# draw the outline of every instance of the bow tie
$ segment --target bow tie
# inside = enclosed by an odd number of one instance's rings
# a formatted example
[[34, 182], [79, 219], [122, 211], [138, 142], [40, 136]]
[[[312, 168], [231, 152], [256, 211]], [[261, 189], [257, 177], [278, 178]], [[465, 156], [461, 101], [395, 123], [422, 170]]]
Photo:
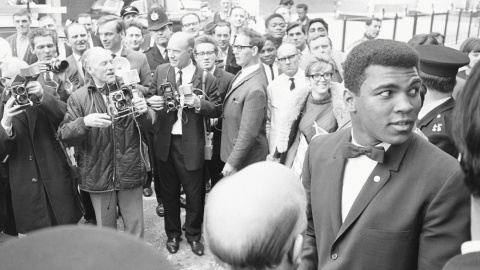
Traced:
[[349, 142], [347, 142], [344, 146], [342, 150], [342, 157], [345, 158], [355, 158], [364, 155], [371, 159], [380, 163], [384, 163], [384, 157], [385, 151], [383, 147], [363, 147], [357, 146]]

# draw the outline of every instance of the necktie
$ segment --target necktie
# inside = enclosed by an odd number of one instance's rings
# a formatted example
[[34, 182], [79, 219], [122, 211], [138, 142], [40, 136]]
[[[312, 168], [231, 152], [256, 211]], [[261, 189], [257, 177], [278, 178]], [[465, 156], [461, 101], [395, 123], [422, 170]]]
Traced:
[[344, 145], [344, 146], [342, 150], [342, 157], [345, 158], [355, 158], [364, 155], [371, 159], [380, 163], [384, 163], [384, 157], [385, 151], [383, 147], [363, 147], [357, 146], [349, 142]]
[[273, 82], [274, 79], [274, 75], [273, 64], [270, 64], [269, 66], [271, 71], [271, 76]]
[[45, 85], [52, 86], [50, 87], [55, 87], [55, 85], [50, 75], [50, 71], [49, 73], [48, 71], [44, 73], [45, 75]]
[[180, 69], [178, 72], [178, 76], [176, 84], [177, 84], [177, 90], [182, 84], [182, 72]]
[[295, 89], [295, 87], [294, 78], [293, 78], [288, 79], [291, 81], [290, 89], [291, 91]]
[[117, 54], [112, 54], [114, 53], [111, 54], [113, 59], [115, 59], [116, 55]]
[[165, 54], [164, 58], [168, 63], [169, 61], [169, 59], [167, 50], [165, 50], [164, 56]]

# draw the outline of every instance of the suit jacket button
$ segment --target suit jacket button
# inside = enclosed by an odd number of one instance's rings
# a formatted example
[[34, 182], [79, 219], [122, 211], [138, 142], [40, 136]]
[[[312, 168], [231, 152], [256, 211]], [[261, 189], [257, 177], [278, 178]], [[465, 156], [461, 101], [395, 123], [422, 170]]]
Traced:
[[333, 260], [336, 260], [338, 258], [338, 254], [337, 253], [333, 253], [331, 256], [332, 261]]
[[30, 156], [28, 157], [29, 161], [32, 161], [34, 159], [32, 158], [34, 157]]
[[37, 182], [37, 178], [32, 178], [32, 182], [36, 183]]

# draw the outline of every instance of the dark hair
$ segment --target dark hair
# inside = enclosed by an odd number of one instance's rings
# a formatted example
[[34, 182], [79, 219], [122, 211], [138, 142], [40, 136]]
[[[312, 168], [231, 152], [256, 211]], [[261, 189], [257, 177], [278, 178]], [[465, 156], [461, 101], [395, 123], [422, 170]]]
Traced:
[[284, 5], [284, 6], [288, 5], [292, 5], [292, 6], [294, 5], [294, 1], [292, 0], [280, 0], [279, 5]]
[[218, 43], [216, 40], [216, 39], [209, 35], [202, 35], [195, 38], [195, 43], [194, 47], [196, 52], [196, 49], [197, 45], [207, 43], [212, 44], [214, 45], [214, 49], [215, 53], [218, 53]]
[[261, 51], [264, 45], [264, 40], [261, 34], [260, 34], [256, 31], [250, 28], [240, 28], [238, 32], [237, 31], [237, 35], [244, 35], [249, 37], [250, 39], [250, 44], [251, 46], [255, 46], [257, 47], [259, 52]]
[[[143, 28], [141, 24], [136, 21], [130, 21], [125, 23], [126, 27], [125, 25], [125, 31], [131, 27], [135, 27], [141, 30], [143, 29], [141, 28]], [[143, 32], [142, 35], [143, 37]]]
[[464, 181], [474, 196], [478, 197], [480, 194], [480, 111], [480, 93], [478, 86], [480, 83], [480, 70], [479, 65], [475, 65], [462, 91], [459, 93], [454, 110], [453, 121], [453, 139], [458, 150], [461, 155], [460, 163], [465, 175]]
[[328, 25], [326, 21], [322, 18], [313, 18], [315, 19], [311, 19], [308, 24], [307, 30], [309, 30], [312, 24], [317, 23], [322, 23], [326, 30], [326, 31], [328, 35]]
[[275, 47], [276, 43], [276, 41], [273, 35], [266, 33], [268, 34], [264, 34], [262, 35], [264, 42], [265, 45], [266, 41], [269, 41], [273, 43]]
[[300, 27], [302, 32], [304, 33], [302, 34], [306, 34], [305, 26], [304, 28], [303, 26], [300, 22], [296, 21], [294, 22], [289, 23], [286, 30], [287, 35], [289, 31], [294, 28], [299, 27]]
[[[35, 48], [34, 43], [35, 36], [36, 37], [46, 37], [51, 36], [54, 45], [57, 46], [57, 35], [56, 31], [48, 30], [50, 29], [41, 28], [37, 28], [29, 31], [27, 35], [31, 48], [33, 49]], [[57, 51], [58, 53], [58, 49], [57, 47]]]
[[407, 43], [409, 45], [414, 48], [415, 48], [421, 45], [439, 45], [438, 41], [433, 37], [427, 34], [416, 34], [418, 35], [414, 35]]
[[272, 14], [265, 19], [265, 27], [268, 28], [268, 25], [271, 20], [275, 18], [281, 18], [285, 23], [285, 20], [282, 15], [275, 13]]
[[297, 5], [296, 8], [299, 9], [301, 9], [299, 8], [306, 10], [304, 11], [308, 11], [308, 5], [301, 3]]
[[469, 54], [471, 52], [480, 52], [480, 38], [476, 38], [472, 37], [471, 38], [467, 38], [461, 45], [459, 49], [459, 51]]
[[405, 43], [391, 40], [376, 39], [366, 41], [354, 47], [347, 57], [344, 63], [344, 77], [345, 87], [354, 93], [358, 95], [360, 94], [360, 87], [366, 78], [365, 71], [369, 66], [376, 65], [391, 67], [401, 67], [406, 68], [415, 67], [418, 71], [419, 60], [419, 56], [416, 51]]
[[375, 21], [381, 22], [383, 21], [379, 18], [375, 17], [370, 17], [366, 19], [365, 24], [368, 26], [370, 26], [374, 20]]
[[211, 35], [213, 36], [217, 27], [228, 27], [229, 31], [230, 35], [231, 34], [231, 30], [230, 23], [228, 22], [224, 22], [222, 21], [217, 23], [211, 22], [206, 25], [205, 26], [203, 30], [205, 35]]
[[27, 10], [23, 9], [16, 11], [12, 16], [13, 19], [16, 16], [27, 16], [30, 22], [31, 20], [31, 15]]
[[78, 22], [75, 22], [70, 24], [66, 26], [65, 25], [64, 32], [66, 37], [68, 40], [69, 36], [68, 31], [70, 28], [71, 27], [75, 25], [77, 25], [83, 27], [87, 32], [87, 36], [88, 34], [88, 32], [86, 28], [83, 24], [79, 24]]
[[116, 23], [116, 27], [117, 33], [125, 32], [125, 24], [123, 20], [119, 17], [115, 15], [107, 15], [100, 17], [97, 22], [99, 28], [103, 24], [113, 21]]
[[442, 93], [452, 93], [454, 88], [456, 84], [456, 76], [450, 77], [444, 77], [436, 76], [428, 74], [425, 73], [420, 70], [419, 74], [422, 80], [422, 82], [428, 89]]
[[196, 13], [190, 12], [192, 13], [187, 13], [182, 16], [180, 20], [180, 22], [182, 25], [183, 27], [183, 20], [186, 16], [193, 15], [198, 19], [198, 22], [201, 22], [200, 18]]

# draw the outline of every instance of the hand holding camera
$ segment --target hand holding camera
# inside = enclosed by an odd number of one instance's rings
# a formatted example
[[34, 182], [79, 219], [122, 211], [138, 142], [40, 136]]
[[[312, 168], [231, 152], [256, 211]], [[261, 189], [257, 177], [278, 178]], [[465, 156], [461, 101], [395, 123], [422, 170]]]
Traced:
[[140, 115], [146, 112], [148, 107], [146, 102], [144, 98], [136, 97], [135, 96], [133, 100], [132, 100], [134, 107]]
[[112, 123], [111, 118], [108, 114], [104, 113], [93, 113], [84, 117], [84, 122], [85, 126], [92, 128], [92, 127], [103, 128], [109, 127]]
[[147, 100], [147, 103], [153, 110], [158, 111], [163, 109], [165, 103], [164, 98], [160, 96], [155, 95], [151, 97]]
[[48, 72], [61, 73], [65, 71], [68, 67], [69, 65], [68, 61], [64, 60], [59, 60], [54, 58], [49, 61], [42, 61], [38, 62], [38, 65], [40, 72]]
[[26, 88], [29, 95], [32, 95], [36, 97], [39, 102], [42, 98], [44, 93], [42, 85], [37, 81], [31, 81], [27, 83]]
[[22, 112], [22, 108], [19, 106], [14, 106], [15, 101], [16, 101], [14, 97], [10, 97], [8, 101], [6, 103], [4, 108], [4, 112], [3, 117], [1, 121], [2, 125], [8, 127], [12, 125], [13, 117], [21, 113]]
[[181, 95], [185, 96], [184, 103], [186, 105], [190, 108], [200, 109], [200, 98], [194, 93], [193, 93], [191, 85], [183, 85], [179, 87], [179, 91]]

